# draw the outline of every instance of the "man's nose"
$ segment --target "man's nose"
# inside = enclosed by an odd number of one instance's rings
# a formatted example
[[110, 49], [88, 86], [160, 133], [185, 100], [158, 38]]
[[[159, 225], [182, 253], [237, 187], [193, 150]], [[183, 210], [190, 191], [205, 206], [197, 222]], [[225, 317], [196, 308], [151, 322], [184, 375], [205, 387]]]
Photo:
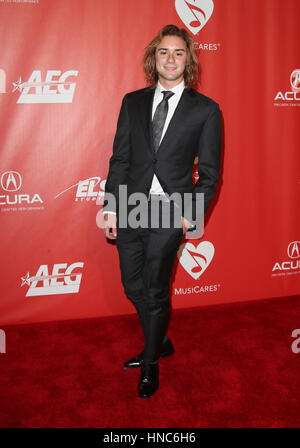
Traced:
[[174, 62], [174, 55], [171, 51], [168, 56], [168, 62]]

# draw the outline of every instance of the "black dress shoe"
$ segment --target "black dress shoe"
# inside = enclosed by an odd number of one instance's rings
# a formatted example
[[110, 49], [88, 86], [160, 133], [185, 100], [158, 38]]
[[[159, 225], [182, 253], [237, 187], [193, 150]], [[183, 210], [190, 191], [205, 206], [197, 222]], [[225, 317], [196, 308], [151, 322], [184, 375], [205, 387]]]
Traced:
[[[143, 358], [144, 352], [143, 350], [142, 352], [134, 357], [131, 358], [124, 362], [124, 369], [126, 370], [129, 368], [136, 368], [141, 367], [141, 363]], [[173, 354], [174, 352], [174, 348], [172, 343], [170, 339], [169, 338], [163, 343], [162, 350], [160, 356], [164, 358]]]
[[148, 398], [152, 396], [159, 387], [159, 371], [158, 362], [154, 364], [144, 364], [142, 361], [141, 368], [141, 374], [140, 379], [138, 383], [138, 393], [139, 397], [144, 398]]

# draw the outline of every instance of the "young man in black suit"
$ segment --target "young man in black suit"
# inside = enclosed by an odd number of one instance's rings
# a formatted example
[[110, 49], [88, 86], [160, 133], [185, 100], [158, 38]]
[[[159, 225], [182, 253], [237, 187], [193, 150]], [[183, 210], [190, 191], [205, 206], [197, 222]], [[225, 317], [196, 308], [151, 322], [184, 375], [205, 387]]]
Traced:
[[[172, 343], [166, 335], [170, 304], [169, 299], [169, 283], [175, 258], [183, 235], [193, 229], [192, 223], [196, 212], [199, 194], [204, 195], [204, 214], [216, 190], [219, 178], [221, 137], [221, 121], [219, 105], [190, 87], [196, 83], [199, 71], [198, 60], [195, 53], [193, 40], [185, 30], [172, 25], [162, 28], [146, 49], [144, 57], [144, 71], [149, 87], [126, 94], [122, 102], [105, 189], [104, 206], [104, 233], [107, 238], [116, 240], [119, 256], [122, 282], [126, 296], [133, 302], [140, 320], [145, 338], [144, 351], [124, 362], [125, 368], [142, 367], [138, 385], [138, 395], [142, 398], [150, 398], [159, 387], [159, 358], [171, 355], [174, 351]], [[150, 218], [152, 204], [159, 202], [159, 223], [158, 227], [149, 222], [149, 227], [119, 226], [120, 211], [124, 203], [120, 196], [119, 185], [126, 185], [126, 198], [133, 193], [145, 194], [147, 205], [143, 211]], [[198, 154], [198, 180], [194, 187], [192, 181], [193, 161]], [[190, 201], [184, 202], [168, 200], [173, 193], [177, 193], [183, 198], [186, 192], [190, 194]], [[166, 213], [172, 217], [170, 227], [161, 223]], [[109, 194], [113, 195], [116, 201], [109, 201]], [[128, 205], [127, 213], [132, 210], [132, 205]]]

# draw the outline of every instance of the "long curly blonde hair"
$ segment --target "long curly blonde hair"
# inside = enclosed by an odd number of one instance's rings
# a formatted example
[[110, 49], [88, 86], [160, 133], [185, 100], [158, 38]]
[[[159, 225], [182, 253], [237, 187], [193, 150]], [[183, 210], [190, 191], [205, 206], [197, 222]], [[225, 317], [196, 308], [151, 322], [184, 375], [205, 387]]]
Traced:
[[167, 25], [161, 29], [146, 48], [143, 58], [143, 68], [147, 84], [153, 87], [157, 84], [158, 78], [158, 73], [156, 69], [156, 65], [155, 56], [157, 47], [165, 35], [166, 36], [170, 36], [174, 35], [180, 37], [185, 41], [187, 49], [187, 58], [184, 73], [184, 79], [186, 87], [192, 87], [197, 83], [200, 72], [200, 65], [197, 56], [195, 52], [194, 43], [192, 38], [185, 29], [180, 29], [174, 25]]

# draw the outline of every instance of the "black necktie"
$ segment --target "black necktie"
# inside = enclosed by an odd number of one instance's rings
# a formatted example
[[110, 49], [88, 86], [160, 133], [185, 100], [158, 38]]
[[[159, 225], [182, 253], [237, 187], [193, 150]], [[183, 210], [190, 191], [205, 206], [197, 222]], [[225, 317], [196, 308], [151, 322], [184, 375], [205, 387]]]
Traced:
[[152, 121], [153, 137], [153, 141], [155, 152], [158, 150], [160, 143], [161, 137], [168, 112], [168, 101], [171, 96], [175, 93], [171, 91], [162, 91], [162, 92], [164, 96], [163, 100], [159, 103], [157, 107]]

